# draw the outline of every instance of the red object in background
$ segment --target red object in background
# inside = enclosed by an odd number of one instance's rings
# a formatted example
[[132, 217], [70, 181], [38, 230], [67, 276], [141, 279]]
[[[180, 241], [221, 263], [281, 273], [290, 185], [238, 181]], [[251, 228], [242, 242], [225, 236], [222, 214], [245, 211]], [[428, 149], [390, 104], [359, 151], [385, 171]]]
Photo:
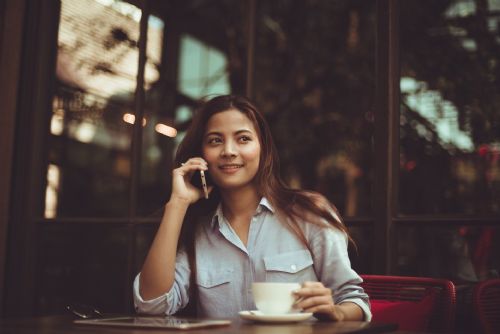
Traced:
[[482, 277], [487, 274], [489, 262], [491, 254], [492, 247], [492, 243], [494, 232], [494, 228], [489, 227], [482, 228], [480, 236], [474, 251], [473, 259], [473, 263], [477, 274]]
[[478, 154], [483, 157], [487, 155], [489, 151], [489, 148], [487, 144], [482, 144], [484, 145], [479, 146], [478, 150]]
[[416, 161], [412, 160], [408, 161], [407, 161], [405, 165], [405, 169], [408, 171], [412, 171], [416, 166]]
[[492, 279], [484, 281], [477, 284], [473, 292], [473, 305], [475, 314], [485, 334], [493, 334], [500, 333], [500, 279]]
[[[364, 281], [361, 285], [374, 303], [373, 308], [374, 316], [374, 320], [395, 323], [403, 322], [403, 326], [409, 328], [413, 326], [426, 327], [423, 332], [439, 332], [443, 333], [452, 332], [455, 319], [456, 301], [456, 294], [455, 285], [450, 280], [424, 277], [391, 276], [379, 275], [360, 275]], [[394, 308], [390, 313], [386, 308]], [[412, 315], [411, 312], [418, 313]], [[404, 316], [401, 312], [405, 312]]]
[[398, 330], [408, 331], [425, 332], [429, 327], [432, 314], [435, 304], [436, 293], [434, 291], [430, 291], [426, 297], [419, 301], [404, 301], [370, 300], [373, 318], [372, 319], [373, 322], [390, 323], [396, 322], [398, 325]]

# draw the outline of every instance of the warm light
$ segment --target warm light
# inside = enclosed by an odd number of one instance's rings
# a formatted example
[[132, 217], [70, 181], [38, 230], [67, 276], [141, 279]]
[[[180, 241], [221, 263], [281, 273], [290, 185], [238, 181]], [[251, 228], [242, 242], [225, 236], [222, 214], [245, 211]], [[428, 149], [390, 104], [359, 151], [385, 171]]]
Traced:
[[123, 119], [126, 123], [133, 124], [135, 123], [135, 116], [129, 113], [127, 113], [123, 115]]
[[50, 130], [53, 135], [60, 135], [63, 133], [64, 127], [64, 110], [62, 109], [57, 109], [53, 114], [51, 119]]
[[176, 136], [177, 134], [177, 130], [174, 128], [161, 123], [159, 123], [155, 126], [155, 130], [159, 133], [172, 138]]
[[91, 123], [87, 122], [83, 122], [75, 126], [72, 132], [73, 137], [79, 141], [84, 143], [88, 143], [92, 142], [93, 138], [95, 137], [96, 131], [97, 130], [95, 125]]
[[[128, 113], [127, 113], [123, 115], [123, 121], [127, 122], [125, 123], [134, 124], [135, 122], [135, 115]], [[143, 118], [142, 125], [145, 126], [147, 122], [145, 118]]]
[[47, 173], [47, 181], [45, 201], [45, 210], [44, 214], [45, 218], [55, 218], [57, 214], [58, 198], [59, 193], [60, 177], [60, 168], [56, 165], [49, 163]]

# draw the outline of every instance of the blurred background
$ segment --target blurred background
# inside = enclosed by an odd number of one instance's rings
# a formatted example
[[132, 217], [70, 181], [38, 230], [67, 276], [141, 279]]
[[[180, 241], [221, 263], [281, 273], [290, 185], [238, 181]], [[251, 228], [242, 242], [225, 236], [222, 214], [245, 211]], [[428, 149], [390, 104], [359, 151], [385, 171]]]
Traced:
[[353, 265], [357, 272], [451, 278], [457, 285], [463, 313], [466, 309], [470, 288], [479, 281], [500, 276], [500, 0], [244, 0], [176, 0], [154, 1], [85, 0], [4, 0], [0, 2], [0, 83], [0, 141], [1, 145], [0, 196], [0, 309], [3, 315], [58, 314], [68, 302], [85, 302], [108, 312], [132, 312], [131, 282], [142, 264], [157, 227], [163, 204], [168, 200], [173, 156], [191, 119], [197, 99], [211, 95], [232, 93], [250, 96], [268, 119], [280, 154], [283, 176], [290, 186], [316, 190], [327, 196], [341, 211], [358, 247], [350, 252]]

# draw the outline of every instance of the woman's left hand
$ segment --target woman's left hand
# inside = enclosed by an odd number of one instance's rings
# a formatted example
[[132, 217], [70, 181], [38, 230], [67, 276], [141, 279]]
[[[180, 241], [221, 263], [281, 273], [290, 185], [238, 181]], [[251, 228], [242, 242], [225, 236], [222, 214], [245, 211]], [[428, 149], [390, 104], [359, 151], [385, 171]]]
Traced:
[[301, 309], [305, 312], [309, 312], [314, 313], [315, 316], [321, 319], [327, 319], [335, 321], [344, 321], [345, 315], [341, 308], [333, 302], [332, 290], [326, 287], [320, 282], [305, 282], [300, 289], [296, 290], [293, 294], [297, 297], [297, 301], [293, 308]]

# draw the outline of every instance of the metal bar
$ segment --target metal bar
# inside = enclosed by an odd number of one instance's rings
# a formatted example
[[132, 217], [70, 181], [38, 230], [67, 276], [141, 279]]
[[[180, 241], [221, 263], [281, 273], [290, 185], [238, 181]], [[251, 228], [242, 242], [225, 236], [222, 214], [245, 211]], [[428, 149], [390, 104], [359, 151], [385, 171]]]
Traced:
[[255, 98], [254, 97], [254, 70], [255, 52], [255, 48], [256, 10], [256, 0], [248, 0], [247, 3], [248, 8], [247, 13], [247, 57], [246, 80], [246, 96], [251, 99]]
[[148, 1], [146, 0], [141, 1], [143, 5], [140, 26], [140, 34], [138, 43], [139, 53], [136, 91], [135, 92], [135, 120], [133, 128], [131, 151], [131, 171], [129, 205], [129, 216], [133, 217], [137, 215], [137, 197], [140, 179], [141, 165], [142, 141], [142, 122], [144, 114], [145, 97], [144, 86], [144, 73], [146, 58], [147, 32], [148, 14], [145, 7]]
[[388, 274], [392, 271], [393, 244], [392, 220], [397, 208], [397, 169], [399, 137], [398, 108], [399, 102], [398, 15], [397, 0], [378, 0], [377, 4], [376, 55], [376, 98], [374, 144], [374, 161], [375, 171], [373, 199], [374, 219], [374, 242], [377, 246], [373, 253], [373, 269], [375, 273]]
[[135, 227], [134, 220], [137, 215], [138, 202], [137, 204], [141, 171], [142, 143], [142, 132], [144, 113], [145, 100], [144, 81], [144, 75], [146, 59], [147, 38], [149, 13], [149, 0], [142, 0], [141, 7], [142, 12], [140, 24], [140, 34], [138, 43], [139, 53], [139, 57], [137, 77], [137, 82], [135, 94], [135, 120], [133, 128], [131, 162], [131, 174], [129, 200], [130, 200], [129, 207], [128, 244], [127, 264], [126, 287], [124, 295], [124, 304], [128, 312], [132, 312], [132, 292], [131, 288], [133, 281], [136, 249]]
[[403, 218], [394, 218], [392, 223], [399, 225], [420, 225], [451, 226], [461, 226], [465, 225], [482, 226], [490, 226], [494, 225], [500, 227], [500, 217], [476, 217], [478, 218], [470, 217], [458, 217], [454, 218], [450, 217], [405, 217]]
[[[100, 224], [104, 225], [108, 224], [112, 225], [121, 224], [132, 224], [136, 225], [145, 224], [150, 224], [148, 223], [156, 224], [160, 222], [161, 216], [155, 217], [152, 216], [148, 217], [136, 217], [132, 220], [127, 217], [119, 218], [110, 218], [88, 217], [84, 217], [80, 218], [76, 217], [67, 217], [69, 218], [61, 217], [48, 219], [42, 218], [35, 220], [35, 222], [42, 224]], [[370, 225], [373, 223], [371, 219], [364, 219], [355, 217], [345, 218], [344, 221], [347, 225]]]
[[[440, 226], [444, 225], [451, 226], [472, 225], [479, 226], [486, 226], [500, 224], [500, 218], [492, 216], [465, 217], [455, 216], [409, 216], [405, 217], [398, 217], [392, 219], [393, 224], [422, 224], [426, 225], [432, 223]], [[75, 218], [71, 217], [67, 218], [61, 217], [53, 219], [46, 219], [40, 218], [34, 220], [35, 224], [43, 224], [47, 225], [54, 224], [63, 224], [67, 225], [90, 224], [113, 225], [123, 224], [124, 225], [131, 224], [135, 225], [152, 224], [159, 224], [161, 217], [137, 217], [130, 221], [129, 217], [119, 218], [100, 218], [96, 217], [84, 218]], [[361, 218], [345, 218], [344, 221], [347, 226], [371, 226], [374, 222], [370, 219], [362, 219]]]
[[57, 30], [59, 11], [59, 1], [38, 0], [25, 2], [24, 18], [23, 47], [21, 58], [21, 71], [18, 97], [17, 123], [23, 125], [16, 130], [16, 149], [13, 158], [13, 166], [18, 166], [12, 172], [12, 186], [9, 219], [9, 257], [6, 265], [4, 305], [4, 314], [8, 316], [35, 315], [37, 295], [37, 243], [35, 217], [41, 215], [43, 207], [44, 181], [46, 174], [46, 134], [49, 128], [52, 102], [50, 98], [55, 71], [57, 46]]
[[2, 105], [2, 111], [0, 114], [0, 150], [3, 162], [0, 165], [0, 318], [3, 314], [4, 298], [4, 279], [6, 275], [7, 243], [11, 187], [11, 179], [14, 174], [13, 169], [13, 165], [14, 161], [13, 157], [15, 137], [15, 127], [16, 113], [19, 103], [17, 98], [19, 89], [19, 82], [21, 79], [19, 68], [21, 63], [22, 45], [22, 39], [24, 23], [24, 14], [26, 6], [26, 1], [7, 0], [0, 5], [1, 15], [0, 21], [3, 25], [0, 29], [0, 73], [2, 73], [2, 79], [0, 82], [0, 105]]

